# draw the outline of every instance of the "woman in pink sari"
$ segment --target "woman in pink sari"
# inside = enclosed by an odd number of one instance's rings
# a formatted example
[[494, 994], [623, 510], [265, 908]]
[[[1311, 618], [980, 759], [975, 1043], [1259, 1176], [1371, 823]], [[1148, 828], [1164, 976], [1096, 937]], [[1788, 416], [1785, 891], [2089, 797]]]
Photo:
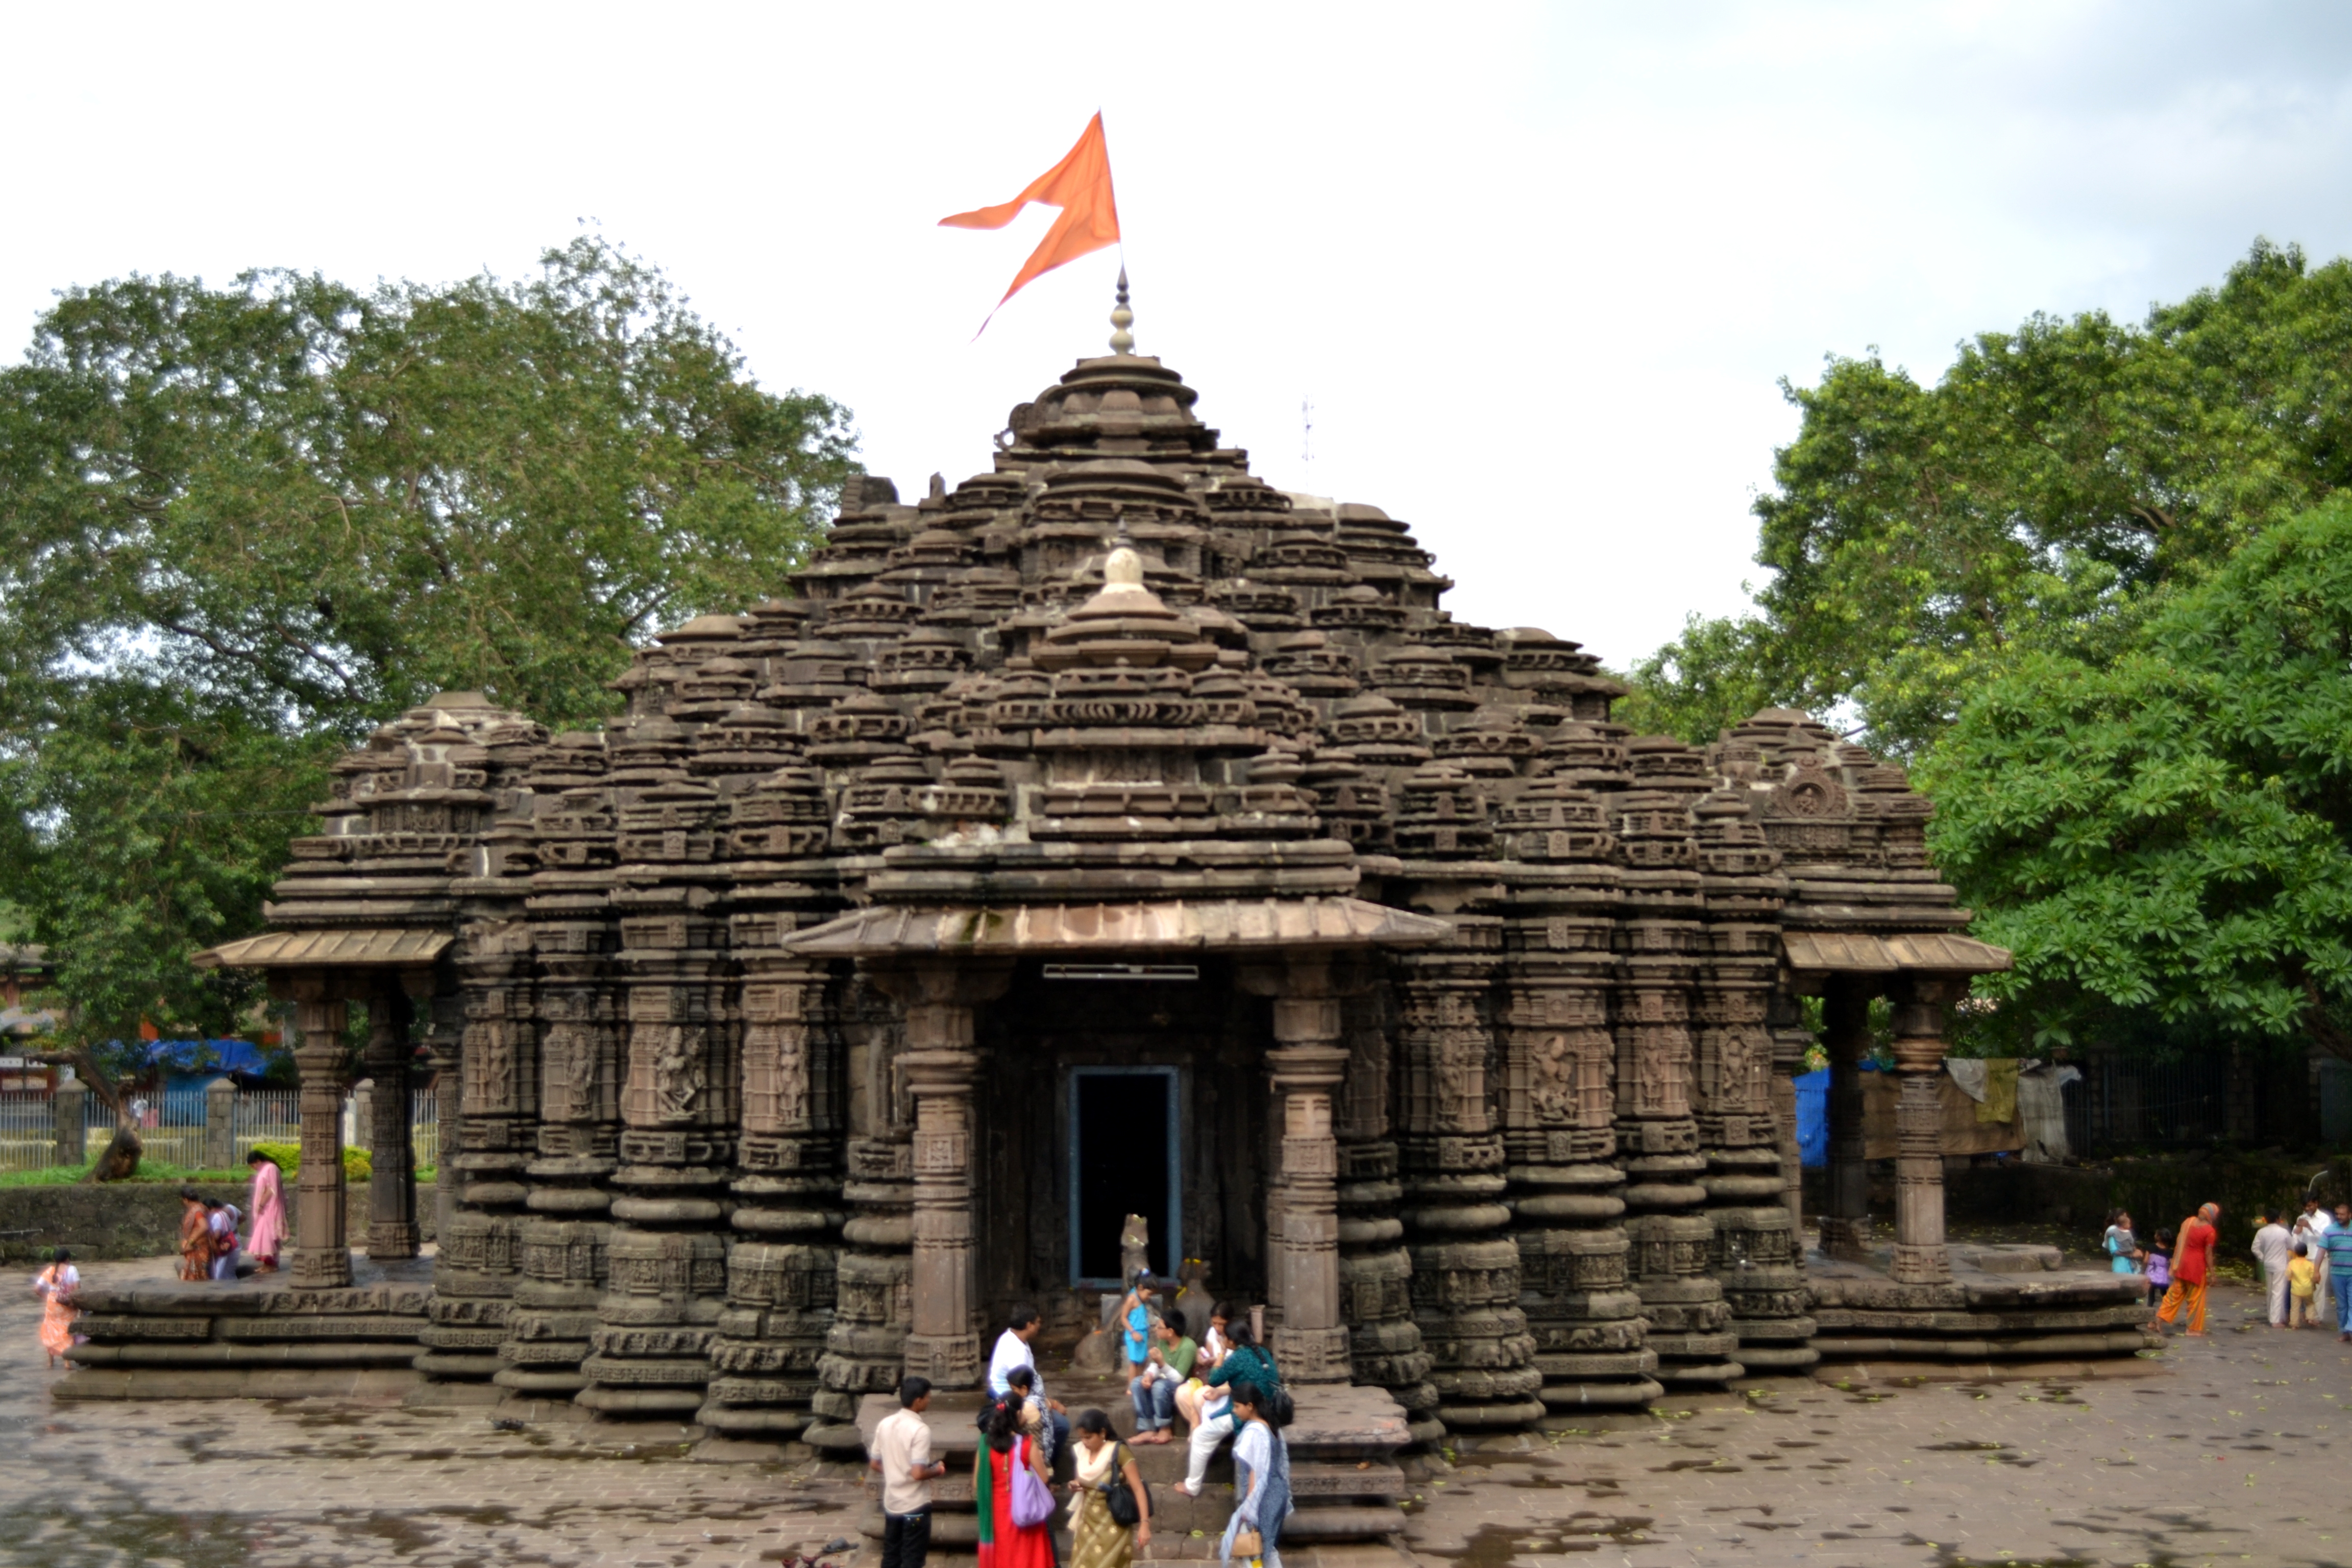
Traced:
[[54, 1370], [59, 1357], [65, 1355], [74, 1342], [73, 1324], [79, 1314], [77, 1297], [80, 1278], [68, 1250], [61, 1247], [55, 1251], [52, 1263], [35, 1277], [32, 1289], [45, 1301], [37, 1336]]
[[257, 1149], [247, 1154], [247, 1163], [253, 1173], [250, 1205], [253, 1221], [247, 1250], [254, 1256], [260, 1272], [273, 1272], [277, 1269], [278, 1254], [286, 1234], [280, 1168], [268, 1155]]

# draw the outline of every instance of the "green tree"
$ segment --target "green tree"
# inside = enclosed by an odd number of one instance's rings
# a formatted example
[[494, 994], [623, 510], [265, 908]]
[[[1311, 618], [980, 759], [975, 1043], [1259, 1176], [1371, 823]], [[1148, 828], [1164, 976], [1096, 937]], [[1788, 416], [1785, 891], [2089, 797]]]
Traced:
[[1816, 388], [1782, 387], [1802, 416], [1798, 437], [1776, 454], [1774, 489], [1759, 499], [1759, 563], [1770, 570], [1749, 618], [1697, 622], [1632, 672], [1654, 710], [1692, 739], [1709, 734], [1752, 698], [1852, 718], [1874, 747], [1909, 756], [1930, 745], [1976, 687], [2027, 649], [2110, 658], [2135, 643], [2144, 618], [2171, 587], [2199, 581], [2247, 540], [2352, 481], [2352, 261], [2309, 267], [2300, 250], [2258, 243], [2221, 285], [2126, 326], [2095, 311], [2066, 320], [2043, 316], [1965, 343], [1941, 382], [1929, 388], [1877, 357], [1832, 358]]
[[2111, 659], [2036, 649], [2019, 654], [1970, 697], [1918, 773], [1939, 807], [1930, 833], [1938, 864], [1981, 910], [1977, 932], [2016, 952], [2016, 972], [1980, 982], [2016, 1031], [2059, 1042], [2139, 1016], [2168, 1030], [2252, 1040], [2308, 1040], [2352, 1060], [2352, 495], [2268, 529], [2203, 581], [2180, 588], [2150, 615], [2136, 645]]
[[219, 289], [180, 278], [132, 278], [68, 291], [40, 321], [23, 363], [0, 371], [0, 874], [33, 939], [51, 945], [78, 1043], [133, 1038], [142, 1016], [172, 1030], [225, 1026], [246, 999], [234, 982], [189, 971], [188, 952], [256, 929], [260, 899], [337, 749], [438, 689], [478, 689], [550, 722], [594, 722], [611, 710], [604, 685], [660, 626], [782, 594], [855, 464], [845, 410], [812, 393], [768, 393], [658, 271], [593, 238], [547, 254], [536, 277], [353, 289], [316, 276], [257, 270]]

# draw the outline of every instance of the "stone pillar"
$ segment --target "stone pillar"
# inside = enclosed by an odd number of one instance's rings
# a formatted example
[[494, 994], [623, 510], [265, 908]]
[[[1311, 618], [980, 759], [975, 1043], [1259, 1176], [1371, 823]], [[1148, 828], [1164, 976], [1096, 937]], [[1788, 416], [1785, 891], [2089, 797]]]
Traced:
[[54, 1151], [51, 1163], [62, 1166], [80, 1166], [88, 1162], [86, 1130], [86, 1107], [89, 1090], [79, 1079], [68, 1078], [58, 1084], [52, 1100]]
[[1349, 1054], [1341, 1044], [1341, 1003], [1333, 992], [1328, 959], [1293, 961], [1273, 1004], [1274, 1047], [1266, 1057], [1275, 1124], [1279, 1130], [1278, 1165], [1269, 1184], [1269, 1284], [1273, 1303], [1281, 1310], [1280, 1326], [1272, 1334], [1276, 1360], [1293, 1384], [1345, 1383], [1349, 1378], [1349, 1337], [1339, 1312], [1338, 1161], [1333, 1115], [1334, 1094], [1343, 1079]]
[[1708, 1271], [1716, 1229], [1706, 1212], [1706, 1165], [1691, 1098], [1695, 1069], [1691, 997], [1697, 970], [1694, 949], [1700, 931], [1695, 922], [1637, 917], [1622, 921], [1616, 933], [1622, 959], [1615, 998], [1615, 1122], [1619, 1153], [1627, 1174], [1625, 1228], [1633, 1247], [1632, 1279], [1651, 1327], [1644, 1342], [1659, 1355], [1658, 1378], [1666, 1384], [1723, 1384], [1742, 1374], [1738, 1339], [1721, 1287]]
[[728, 1307], [710, 1352], [714, 1376], [698, 1422], [717, 1431], [781, 1439], [796, 1436], [811, 1424], [818, 1372], [837, 1296], [836, 1237], [842, 1223], [838, 1041], [824, 965], [755, 945], [751, 938], [775, 930], [775, 921], [737, 918], [735, 938], [744, 957], [743, 1121], [731, 1227], [759, 1239], [739, 1240], [729, 1253]]
[[395, 984], [386, 984], [372, 998], [366, 1064], [374, 1089], [368, 1110], [368, 1133], [371, 1142], [370, 1219], [366, 1250], [372, 1260], [391, 1261], [418, 1257], [421, 1238], [415, 1215], [415, 1168], [408, 1065], [413, 1009], [408, 996]]
[[1519, 1250], [1509, 1233], [1504, 1142], [1488, 1095], [1491, 985], [1499, 955], [1500, 921], [1464, 915], [1448, 946], [1397, 960], [1406, 1078], [1404, 1099], [1404, 1223], [1412, 1254], [1414, 1310], [1433, 1360], [1432, 1380], [1440, 1392], [1439, 1420], [1454, 1429], [1524, 1426], [1544, 1415], [1534, 1344], [1522, 1307]]
[[1948, 1250], [1946, 1245], [1938, 1079], [1945, 1053], [1944, 1016], [1946, 1005], [1960, 982], [1913, 977], [1904, 982], [1895, 997], [1895, 1017], [1896, 1069], [1898, 1076], [1895, 1238], [1891, 1276], [1900, 1283], [1940, 1283], [1951, 1279]]
[[880, 975], [864, 971], [843, 989], [839, 1005], [829, 1008], [843, 1034], [845, 1055], [844, 1112], [848, 1124], [843, 1194], [846, 1214], [836, 1266], [835, 1305], [810, 1407], [818, 1420], [803, 1436], [821, 1450], [863, 1455], [865, 1444], [854, 1422], [857, 1402], [866, 1394], [889, 1391], [903, 1378], [910, 1319], [913, 1186], [911, 1136], [895, 1064], [903, 1035], [904, 1016], [879, 986]]
[[1869, 1046], [1868, 1014], [1869, 992], [1855, 979], [1839, 976], [1830, 982], [1824, 998], [1824, 1042], [1831, 1071], [1828, 1113], [1830, 1142], [1827, 1203], [1820, 1226], [1822, 1249], [1830, 1257], [1859, 1259], [1868, 1253], [1871, 1237], [1867, 1170], [1864, 1156], [1864, 1099], [1860, 1064]]
[[925, 1376], [940, 1388], [978, 1387], [983, 1369], [977, 1295], [976, 1225], [972, 1182], [976, 1139], [974, 1088], [981, 1058], [975, 1047], [976, 1005], [1001, 994], [1011, 981], [1010, 965], [968, 965], [942, 963], [876, 972], [873, 982], [902, 1005], [904, 1049], [898, 1061], [914, 1112], [910, 1155], [913, 1193], [908, 1310], [910, 1326], [905, 1341], [904, 1373]]
[[1637, 1408], [1664, 1391], [1651, 1377], [1658, 1359], [1646, 1346], [1643, 1304], [1628, 1278], [1630, 1245], [1622, 1224], [1624, 1173], [1619, 1164], [1613, 1120], [1613, 1046], [1608, 1021], [1609, 984], [1614, 968], [1609, 920], [1551, 914], [1513, 921], [1508, 968], [1504, 1118], [1524, 1309], [1535, 1345], [1548, 1425], [1586, 1421], [1592, 1408]]
[[352, 1283], [352, 1259], [347, 1243], [347, 1198], [342, 1153], [342, 1117], [347, 1085], [341, 1034], [346, 1022], [347, 1003], [326, 995], [322, 980], [297, 983], [298, 1044], [293, 1054], [299, 1084], [300, 1163], [296, 1182], [293, 1232], [289, 1275], [294, 1286], [313, 1289], [339, 1289]]
[[205, 1086], [205, 1125], [204, 1165], [211, 1170], [232, 1169], [238, 1162], [235, 1145], [235, 1117], [237, 1096], [236, 1085], [225, 1076]]
[[1404, 1409], [1418, 1441], [1443, 1437], [1443, 1426], [1435, 1418], [1439, 1394], [1428, 1376], [1432, 1363], [1412, 1310], [1412, 1258], [1403, 1245], [1398, 1150], [1390, 1122], [1393, 1030], [1384, 1010], [1389, 995], [1383, 988], [1348, 999], [1343, 1022], [1349, 1058], [1336, 1108], [1338, 1138], [1341, 1320], [1349, 1330], [1352, 1381], [1388, 1389]]

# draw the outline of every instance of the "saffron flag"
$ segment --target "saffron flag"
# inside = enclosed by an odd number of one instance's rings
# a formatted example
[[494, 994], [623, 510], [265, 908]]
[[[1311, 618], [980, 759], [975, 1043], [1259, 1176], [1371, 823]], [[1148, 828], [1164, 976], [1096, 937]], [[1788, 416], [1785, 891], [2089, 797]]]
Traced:
[[1052, 268], [1118, 242], [1120, 236], [1101, 114], [1097, 112], [1065, 159], [1029, 184], [1013, 201], [942, 218], [940, 226], [993, 230], [1007, 226], [1031, 201], [1061, 208], [1060, 215], [999, 300], [998, 309], [1025, 284]]

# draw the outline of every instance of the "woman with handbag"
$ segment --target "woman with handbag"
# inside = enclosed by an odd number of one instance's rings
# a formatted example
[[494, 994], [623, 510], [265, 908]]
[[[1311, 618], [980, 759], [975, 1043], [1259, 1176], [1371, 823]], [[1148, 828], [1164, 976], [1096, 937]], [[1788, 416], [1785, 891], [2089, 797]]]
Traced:
[[1108, 1415], [1097, 1408], [1082, 1412], [1076, 1420], [1077, 1438], [1073, 1449], [1076, 1473], [1069, 1487], [1074, 1496], [1073, 1552], [1070, 1568], [1129, 1568], [1138, 1548], [1149, 1545], [1151, 1538], [1150, 1499], [1129, 1448], [1115, 1439]]
[[1055, 1568], [1050, 1523], [1055, 1506], [1040, 1447], [1030, 1434], [1022, 1430], [1022, 1406], [1009, 1400], [996, 1404], [990, 1415], [985, 1440], [979, 1446], [975, 1462], [974, 1489], [979, 1542], [977, 1568]]
[[1230, 1404], [1236, 1428], [1234, 1453], [1237, 1502], [1220, 1545], [1222, 1561], [1244, 1560], [1260, 1568], [1281, 1568], [1276, 1546], [1282, 1525], [1293, 1510], [1286, 1443], [1269, 1416], [1286, 1410], [1286, 1403], [1263, 1393], [1255, 1384], [1244, 1382], [1234, 1388]]

